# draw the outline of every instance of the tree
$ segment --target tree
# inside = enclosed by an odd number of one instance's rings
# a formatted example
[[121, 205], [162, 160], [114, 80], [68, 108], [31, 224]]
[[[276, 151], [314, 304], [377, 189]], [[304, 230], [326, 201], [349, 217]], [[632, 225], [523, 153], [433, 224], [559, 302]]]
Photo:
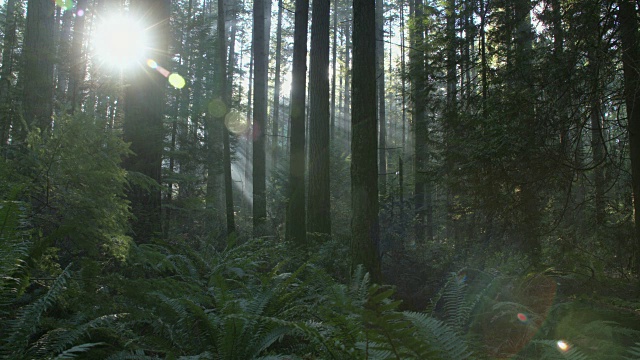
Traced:
[[291, 93], [290, 99], [290, 161], [286, 223], [286, 240], [301, 245], [306, 244], [306, 220], [305, 197], [305, 186], [304, 179], [306, 165], [305, 158], [305, 113], [307, 37], [309, 0], [295, 0], [294, 40]]
[[376, 61], [377, 71], [376, 75], [377, 83], [377, 95], [378, 115], [379, 135], [378, 152], [380, 188], [380, 192], [383, 197], [386, 193], [386, 174], [387, 170], [386, 149], [386, 125], [385, 102], [385, 93], [386, 95], [385, 82], [384, 53], [384, 0], [376, 0], [376, 49]]
[[53, 73], [55, 52], [53, 39], [54, 29], [54, 2], [47, 0], [29, 0], [27, 7], [27, 19], [23, 53], [23, 69], [21, 78], [23, 85], [23, 101], [22, 105], [24, 116], [24, 121], [27, 126], [20, 135], [23, 140], [27, 131], [36, 127], [47, 134], [51, 129], [53, 106]]
[[620, 0], [618, 17], [620, 32], [624, 78], [624, 92], [626, 107], [629, 137], [633, 194], [636, 249], [635, 264], [637, 273], [640, 273], [640, 72], [640, 53], [638, 39], [638, 21], [636, 13], [636, 6], [629, 0]]
[[283, 0], [278, 0], [278, 16], [276, 34], [275, 72], [274, 77], [274, 89], [272, 115], [273, 113], [272, 126], [272, 134], [273, 138], [272, 147], [272, 167], [276, 170], [278, 162], [279, 136], [280, 106], [281, 69], [282, 55], [282, 28], [283, 6]]
[[[131, 143], [132, 154], [125, 159], [123, 165], [131, 174], [140, 173], [153, 182], [144, 187], [140, 182], [132, 184], [128, 196], [134, 218], [132, 228], [138, 242], [147, 242], [161, 233], [161, 195], [159, 185], [161, 181], [163, 142], [164, 137], [163, 120], [164, 91], [166, 84], [164, 77], [153, 69], [139, 70], [129, 75], [129, 81], [125, 96], [125, 116], [123, 128], [124, 141]], [[166, 63], [167, 59], [170, 0], [155, 1], [151, 0], [137, 0], [132, 3], [133, 12], [143, 17], [150, 48], [154, 51], [148, 56], [160, 64]]]
[[[220, 114], [223, 116], [217, 121], [224, 122], [224, 115], [227, 114], [231, 104], [230, 90], [227, 85], [226, 60], [227, 58], [225, 14], [224, 0], [218, 0], [217, 9], [218, 7], [217, 31], [218, 39], [217, 66], [216, 66], [219, 79], [219, 83], [217, 85], [219, 94], [223, 104], [225, 104], [225, 112]], [[226, 218], [227, 234], [231, 235], [235, 233], [235, 221], [232, 183], [231, 168], [231, 154], [229, 132], [227, 126], [222, 126], [223, 144], [223, 164], [224, 180], [225, 200]]]
[[332, 69], [331, 92], [331, 105], [330, 134], [330, 138], [333, 139], [335, 138], [336, 105], [336, 89], [337, 67], [337, 58], [338, 18], [338, 1], [336, 0], [334, 2], [333, 16], [332, 37]]
[[254, 0], [253, 5], [253, 24], [252, 47], [254, 54], [253, 110], [253, 156], [252, 154], [253, 172], [252, 180], [253, 186], [253, 231], [255, 236], [260, 236], [265, 234], [266, 212], [266, 177], [265, 138], [267, 111], [267, 103], [266, 99], [267, 91], [267, 76], [268, 56], [266, 49], [265, 7], [264, 0]]
[[414, 155], [414, 209], [416, 216], [415, 227], [415, 239], [418, 243], [424, 240], [425, 225], [424, 220], [426, 213], [425, 201], [426, 187], [426, 178], [425, 180], [428, 133], [428, 129], [426, 121], [426, 88], [424, 80], [426, 78], [425, 55], [420, 51], [424, 40], [424, 28], [422, 24], [423, 9], [421, 0], [416, 0], [413, 11], [413, 20], [411, 36], [410, 64], [411, 84], [411, 90], [413, 102], [413, 112], [412, 116], [414, 129], [414, 144], [415, 148]]
[[312, 11], [310, 65], [310, 143], [309, 178], [308, 211], [308, 231], [312, 233], [331, 234], [329, 161], [330, 147], [329, 76], [328, 72], [329, 68], [330, 0], [313, 0]]
[[[74, 21], [73, 39], [71, 47], [72, 51], [69, 87], [71, 106], [70, 113], [74, 113], [76, 109], [81, 103], [82, 97], [80, 93], [82, 84], [84, 81], [86, 69], [86, 61], [84, 52], [85, 26], [85, 16], [75, 16]], [[76, 7], [76, 12], [80, 10], [85, 11], [87, 6], [87, 0], [78, 0]]]
[[353, 0], [353, 75], [352, 114], [351, 121], [352, 125], [351, 148], [352, 155], [351, 166], [351, 185], [352, 237], [351, 244], [352, 264], [363, 264], [375, 282], [381, 281], [381, 273], [379, 253], [378, 193], [377, 142], [376, 95], [376, 59], [375, 0]]
[[16, 0], [8, 0], [6, 3], [5, 22], [3, 32], [2, 67], [0, 71], [0, 147], [5, 146], [9, 138], [9, 132], [12, 123], [11, 96], [10, 92], [13, 74], [14, 52], [17, 45], [16, 32]]

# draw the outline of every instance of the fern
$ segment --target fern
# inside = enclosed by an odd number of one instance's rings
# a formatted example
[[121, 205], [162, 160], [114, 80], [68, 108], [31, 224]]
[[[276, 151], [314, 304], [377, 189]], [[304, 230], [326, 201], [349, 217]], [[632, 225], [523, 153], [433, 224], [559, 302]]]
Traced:
[[[466, 339], [460, 336], [452, 327], [441, 321], [422, 313], [410, 312], [404, 312], [404, 316], [412, 323], [415, 328], [415, 336], [421, 341], [429, 344], [430, 348], [436, 351], [438, 358], [445, 359], [451, 359], [453, 360], [470, 358], [472, 353], [469, 349]], [[420, 354], [424, 356], [428, 354]]]
[[138, 350], [134, 351], [121, 351], [111, 355], [104, 360], [158, 360], [158, 357], [150, 356], [146, 355], [143, 350]]
[[31, 244], [27, 218], [28, 208], [23, 202], [15, 201], [0, 201], [0, 316], [8, 314], [9, 310], [5, 310], [22, 291], [28, 285], [26, 279], [27, 275], [26, 268], [26, 262]]
[[636, 342], [634, 346], [627, 350], [629, 355], [626, 359], [631, 360], [639, 360], [640, 358], [640, 342]]
[[533, 340], [530, 346], [534, 347], [538, 352], [538, 357], [543, 359], [554, 360], [588, 360], [589, 358], [575, 346], [571, 345], [566, 349], [559, 348], [559, 342], [554, 340]]
[[60, 359], [70, 359], [75, 358], [78, 354], [86, 352], [93, 348], [93, 347], [101, 345], [104, 345], [104, 343], [87, 343], [79, 345], [78, 345], [64, 351], [54, 358], [57, 360]]
[[28, 347], [30, 337], [36, 333], [42, 316], [60, 297], [65, 290], [65, 287], [70, 276], [70, 268], [72, 264], [69, 264], [65, 270], [58, 276], [44, 296], [20, 310], [16, 319], [8, 322], [9, 334], [5, 342], [4, 349], [14, 353], [12, 357], [19, 358], [24, 354]]
[[[69, 346], [79, 342], [85, 336], [89, 335], [90, 331], [99, 328], [103, 328], [111, 326], [114, 322], [126, 316], [126, 314], [112, 314], [98, 317], [83, 324], [75, 326], [70, 329], [60, 328], [49, 331], [36, 342], [33, 347], [37, 349], [36, 353], [42, 357], [61, 354], [71, 350]], [[90, 350], [87, 347], [86, 351]]]

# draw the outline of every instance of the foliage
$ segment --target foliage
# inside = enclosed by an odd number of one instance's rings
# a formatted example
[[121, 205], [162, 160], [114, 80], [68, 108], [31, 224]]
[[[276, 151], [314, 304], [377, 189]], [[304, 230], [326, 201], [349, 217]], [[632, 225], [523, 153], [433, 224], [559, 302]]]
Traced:
[[104, 253], [122, 259], [131, 240], [125, 236], [129, 214], [128, 206], [124, 196], [126, 173], [120, 166], [121, 158], [129, 152], [123, 141], [110, 131], [106, 131], [97, 119], [84, 115], [57, 118], [55, 127], [50, 138], [43, 138], [37, 130], [28, 135], [28, 144], [9, 165], [9, 182], [21, 184], [19, 198], [31, 203], [30, 221], [38, 228], [47, 244], [62, 249], [63, 262], [69, 262], [72, 256], [82, 254], [95, 258]]

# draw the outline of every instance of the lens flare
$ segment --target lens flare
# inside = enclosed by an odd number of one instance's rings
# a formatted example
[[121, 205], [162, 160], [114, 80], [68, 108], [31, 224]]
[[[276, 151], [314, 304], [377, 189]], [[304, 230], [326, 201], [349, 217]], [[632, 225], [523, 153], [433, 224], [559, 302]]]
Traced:
[[93, 41], [94, 47], [94, 51], [98, 60], [107, 65], [122, 69], [131, 67], [136, 64], [144, 63], [145, 55], [149, 46], [149, 42], [146, 35], [145, 29], [139, 21], [127, 15], [118, 14], [110, 17], [102, 18], [97, 27]]
[[183, 89], [186, 84], [186, 82], [184, 78], [180, 75], [176, 73], [173, 73], [169, 75], [168, 80], [170, 84], [174, 87], [178, 89]]
[[146, 63], [147, 63], [147, 66], [153, 69], [156, 69], [158, 66], [157, 62], [153, 61], [155, 60], [149, 59], [148, 59]]
[[210, 101], [208, 105], [208, 110], [209, 114], [215, 118], [219, 118], [224, 116], [227, 112], [227, 108], [224, 102], [220, 99], [215, 99], [211, 101]]
[[55, 2], [57, 6], [61, 8], [66, 10], [70, 10], [73, 6], [73, 1], [71, 0], [56, 0]]
[[560, 351], [564, 352], [568, 351], [570, 347], [568, 343], [563, 340], [559, 340], [558, 342], [557, 340], [557, 346]]
[[248, 129], [249, 124], [245, 116], [239, 111], [235, 109], [231, 109], [225, 117], [225, 125], [229, 131], [237, 135], [245, 133]]
[[518, 320], [524, 323], [525, 322], [527, 322], [528, 318], [526, 314], [522, 313], [518, 313], [517, 316]]

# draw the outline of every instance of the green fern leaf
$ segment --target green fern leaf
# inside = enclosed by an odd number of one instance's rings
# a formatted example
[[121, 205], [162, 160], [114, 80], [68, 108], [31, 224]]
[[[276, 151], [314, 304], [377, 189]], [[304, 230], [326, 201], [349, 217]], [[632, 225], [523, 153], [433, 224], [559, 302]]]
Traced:
[[98, 343], [87, 343], [75, 346], [71, 348], [66, 350], [54, 358], [57, 360], [66, 359], [70, 359], [75, 358], [78, 354], [87, 352], [93, 348], [100, 345], [104, 345], [105, 344], [100, 342]]

